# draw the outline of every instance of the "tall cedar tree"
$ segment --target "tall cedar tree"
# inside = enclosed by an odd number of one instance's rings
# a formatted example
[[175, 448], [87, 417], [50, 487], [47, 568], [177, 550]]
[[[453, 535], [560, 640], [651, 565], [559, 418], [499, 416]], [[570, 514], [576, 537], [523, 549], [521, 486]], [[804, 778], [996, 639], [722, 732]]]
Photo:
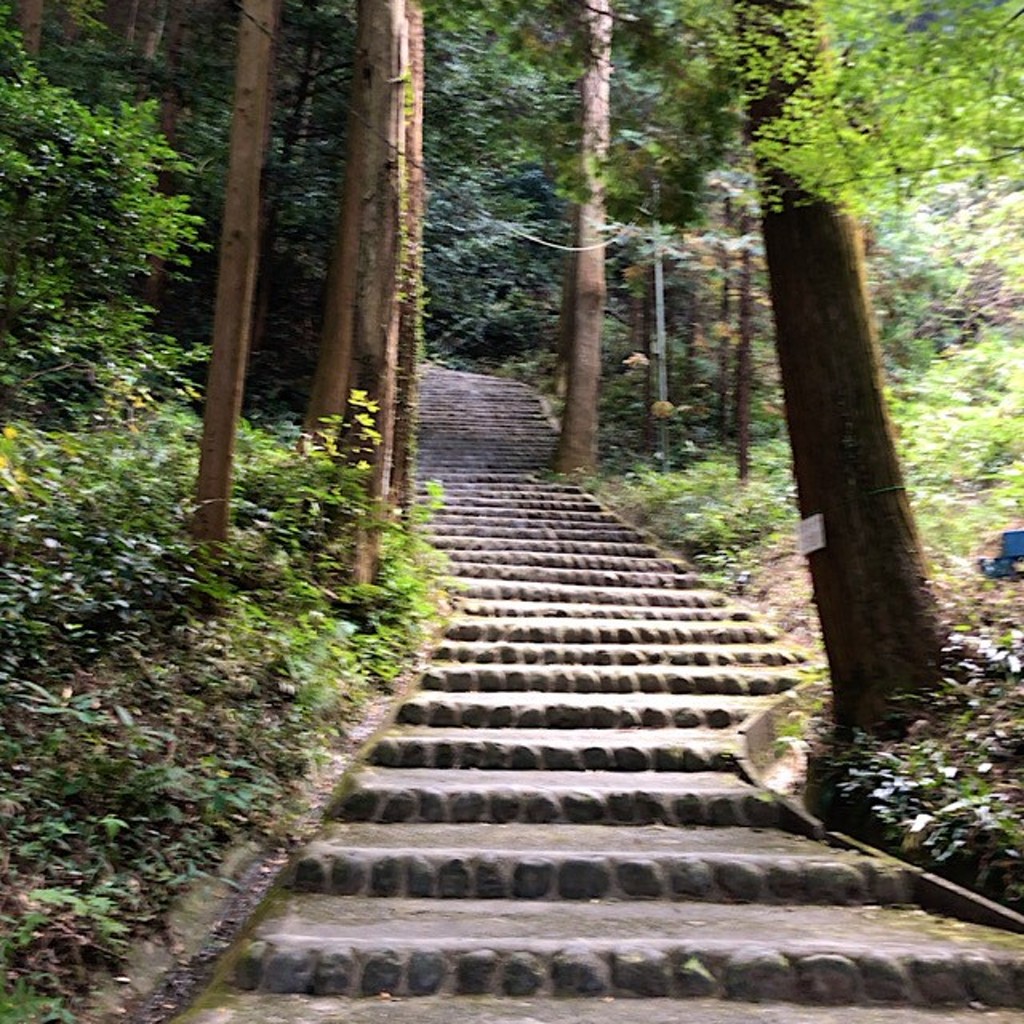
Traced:
[[[894, 696], [924, 690], [936, 684], [940, 633], [936, 605], [927, 583], [925, 561], [906, 493], [884, 395], [879, 345], [866, 283], [863, 245], [856, 225], [838, 201], [806, 193], [799, 184], [762, 160], [759, 167], [763, 207], [763, 227], [787, 416], [802, 516], [824, 516], [826, 546], [808, 557], [831, 672], [836, 723], [842, 729], [879, 730], [892, 708]], [[784, 107], [825, 67], [824, 36], [814, 0], [743, 0], [737, 4], [749, 89], [749, 132], [753, 142], [780, 117]]]
[[554, 467], [558, 473], [593, 470], [597, 463], [598, 399], [600, 384], [601, 348], [606, 292], [604, 237], [602, 233], [605, 223], [605, 190], [602, 165], [608, 153], [610, 141], [610, 92], [613, 19], [611, 0], [580, 0], [580, 19], [585, 45], [585, 70], [580, 82], [582, 109], [582, 166], [586, 196], [574, 209], [576, 251], [572, 256], [566, 281], [569, 293], [563, 303], [563, 317], [571, 318], [571, 341], [568, 345], [565, 403]]
[[407, 0], [407, 13], [409, 48], [409, 79], [405, 99], [405, 191], [403, 215], [404, 251], [403, 255], [397, 381], [395, 437], [392, 484], [395, 501], [404, 508], [408, 508], [412, 500], [414, 445], [418, 399], [417, 370], [423, 327], [423, 240], [426, 205], [423, 129], [425, 82], [425, 42], [424, 15], [418, 0]]
[[260, 193], [270, 116], [273, 50], [280, 0], [244, 0], [240, 17], [234, 101], [225, 202], [220, 245], [212, 347], [207, 387], [197, 493], [197, 509], [191, 529], [198, 542], [215, 543], [227, 540], [234, 450], [251, 338], [253, 303], [258, 268]]
[[345, 416], [351, 390], [360, 389], [377, 408], [376, 440], [363, 455], [371, 465], [369, 489], [373, 522], [359, 533], [354, 569], [356, 581], [369, 582], [375, 577], [379, 559], [380, 528], [388, 513], [394, 448], [403, 233], [402, 228], [405, 152], [405, 101], [408, 82], [408, 38], [405, 0], [358, 0], [355, 66], [350, 104], [348, 151], [339, 220], [329, 278], [321, 350], [306, 418], [307, 430], [318, 432], [328, 418]]

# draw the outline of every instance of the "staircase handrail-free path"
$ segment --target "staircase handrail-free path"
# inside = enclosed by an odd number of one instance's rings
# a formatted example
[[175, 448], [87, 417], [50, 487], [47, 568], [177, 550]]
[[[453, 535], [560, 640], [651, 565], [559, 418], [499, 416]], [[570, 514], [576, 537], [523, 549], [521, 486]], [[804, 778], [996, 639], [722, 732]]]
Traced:
[[800, 815], [744, 772], [743, 728], [798, 683], [803, 659], [751, 610], [704, 586], [689, 567], [665, 556], [577, 487], [545, 477], [555, 437], [535, 394], [513, 381], [431, 367], [422, 381], [420, 481], [440, 480], [446, 500], [431, 525], [434, 543], [448, 554], [458, 611], [415, 692], [403, 701], [341, 786], [319, 837], [295, 856], [280, 887], [228, 955], [219, 982], [180, 1024], [561, 1024], [667, 1024], [684, 1019], [702, 1024], [1021, 1024], [1024, 1020], [1024, 935], [929, 913], [916, 902], [916, 870], [870, 851], [842, 849], [792, 830]]

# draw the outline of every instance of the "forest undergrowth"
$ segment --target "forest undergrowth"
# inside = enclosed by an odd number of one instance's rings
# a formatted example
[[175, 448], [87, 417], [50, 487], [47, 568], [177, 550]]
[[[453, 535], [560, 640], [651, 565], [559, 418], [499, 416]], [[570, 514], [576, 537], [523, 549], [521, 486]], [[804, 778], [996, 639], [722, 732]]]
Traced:
[[[940, 693], [903, 703], [888, 734], [839, 744], [833, 735], [826, 701], [820, 699], [800, 721], [803, 742], [811, 751], [819, 775], [834, 782], [833, 806], [818, 807], [834, 827], [859, 832], [874, 842], [1019, 910], [1024, 908], [1024, 798], [1019, 787], [1024, 758], [1024, 579], [988, 580], [980, 571], [977, 559], [997, 553], [1002, 532], [1024, 524], [1024, 341], [1000, 330], [968, 345], [949, 347], [924, 373], [892, 386], [892, 402], [909, 489], [933, 573], [933, 583], [947, 631]], [[795, 492], [785, 442], [771, 439], [755, 446], [751, 481], [739, 484], [732, 451], [696, 459], [681, 472], [664, 474], [649, 465], [599, 483], [602, 500], [694, 562], [709, 581], [762, 607], [792, 640], [823, 655], [805, 563], [795, 552]]]
[[117, 972], [139, 937], [158, 932], [167, 907], [195, 880], [216, 867], [225, 848], [247, 836], [263, 844], [285, 844], [304, 809], [304, 782], [341, 742], [372, 696], [387, 693], [418, 652], [437, 615], [436, 558], [413, 533], [395, 526], [385, 537], [382, 573], [374, 585], [353, 585], [347, 577], [354, 531], [366, 511], [361, 468], [342, 468], [331, 453], [311, 445], [298, 454], [296, 431], [246, 427], [239, 440], [234, 535], [228, 545], [205, 557], [187, 536], [200, 425], [190, 411], [168, 407], [136, 417], [132, 430], [117, 422], [73, 432], [43, 432], [26, 423], [6, 426], [0, 445], [0, 780], [0, 1023], [72, 1022], [98, 971]]

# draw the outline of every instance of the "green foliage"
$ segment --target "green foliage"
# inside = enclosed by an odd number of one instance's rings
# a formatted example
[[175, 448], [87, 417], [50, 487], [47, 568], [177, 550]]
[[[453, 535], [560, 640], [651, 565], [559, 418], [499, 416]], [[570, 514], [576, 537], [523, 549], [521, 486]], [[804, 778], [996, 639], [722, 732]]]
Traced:
[[531, 68], [505, 47], [493, 45], [493, 37], [476, 26], [463, 26], [458, 33], [428, 32], [427, 47], [430, 111], [424, 136], [431, 181], [426, 230], [427, 343], [432, 352], [460, 359], [502, 359], [554, 336], [561, 276], [561, 255], [525, 238], [526, 233], [556, 242], [565, 241], [564, 204], [540, 161], [551, 153], [536, 136], [538, 127], [571, 123], [571, 93], [542, 69]]
[[[735, 57], [747, 66], [746, 87], [751, 98], [763, 97], [773, 81], [797, 86], [755, 145], [764, 162], [795, 178], [808, 191], [852, 204], [861, 211], [888, 206], [912, 190], [945, 181], [968, 181], [992, 171], [1012, 176], [1019, 174], [1021, 149], [1020, 95], [1023, 71], [1024, 23], [1006, 4], [935, 4], [927, 0], [837, 2], [809, 0], [787, 6], [785, 13], [746, 10], [745, 28]], [[832, 47], [820, 49], [823, 39]]]
[[1021, 321], [1019, 313], [1024, 265], [1024, 197], [1015, 182], [999, 179], [977, 185], [948, 184], [935, 189], [913, 203], [885, 211], [875, 218], [871, 265], [873, 296], [882, 327], [882, 342], [889, 372], [898, 383], [906, 379], [911, 385], [926, 371], [937, 353], [972, 342], [992, 327], [1008, 331], [1020, 330]]
[[1024, 409], [1024, 340], [996, 332], [974, 345], [950, 349], [913, 383], [904, 384], [894, 410], [901, 427], [901, 451], [923, 533], [931, 547], [945, 557], [974, 558], [981, 542], [1024, 520], [1024, 436], [1020, 430]]
[[3, 997], [25, 1015], [46, 996], [75, 993], [96, 965], [115, 966], [138, 930], [152, 928], [177, 891], [213, 864], [224, 844], [243, 832], [287, 832], [293, 791], [363, 701], [402, 672], [433, 614], [431, 562], [417, 538], [393, 525], [384, 537], [382, 578], [371, 588], [351, 584], [346, 558], [365, 507], [362, 468], [341, 465], [333, 453], [311, 444], [298, 448], [296, 432], [244, 429], [238, 446], [236, 538], [213, 565], [197, 560], [187, 536], [200, 425], [190, 413], [166, 407], [158, 416], [141, 417], [135, 432], [107, 426], [85, 433], [44, 433], [22, 424], [4, 430], [0, 447], [5, 472], [0, 498], [0, 757], [0, 969]]
[[699, 217], [706, 172], [718, 162], [738, 131], [734, 76], [729, 53], [721, 47], [731, 30], [728, 6], [703, 0], [623, 3], [615, 3], [617, 17], [612, 92], [613, 139], [605, 171], [610, 215], [625, 222], [635, 221], [641, 212], [667, 223], [683, 227]]
[[0, 247], [0, 410], [44, 410], [74, 418], [107, 400], [121, 414], [148, 401], [151, 391], [180, 357], [175, 345], [153, 335], [147, 327], [147, 310], [133, 294], [137, 278], [147, 272], [150, 258], [171, 259], [194, 237], [195, 220], [186, 213], [187, 199], [163, 195], [157, 188], [158, 173], [181, 163], [155, 132], [154, 108], [123, 106], [116, 111], [90, 110], [47, 82], [30, 64], [0, 80], [0, 217], [6, 225]]
[[833, 748], [824, 760], [839, 799], [857, 814], [869, 813], [884, 842], [909, 860], [934, 867], [940, 873], [1011, 905], [1024, 906], [1024, 821], [1020, 813], [1017, 773], [1013, 765], [1024, 753], [1024, 697], [1022, 665], [1024, 634], [1014, 630], [1000, 638], [954, 635], [946, 655], [951, 678], [923, 704], [912, 701], [899, 710], [904, 720], [913, 722], [909, 737], [896, 742], [861, 735], [850, 745]]
[[791, 529], [795, 517], [794, 496], [788, 450], [784, 444], [777, 442], [757, 447], [752, 458], [754, 476], [745, 486], [738, 481], [734, 464], [728, 456], [717, 455], [692, 464], [685, 473], [661, 474], [650, 468], [641, 468], [617, 481], [608, 481], [601, 492], [604, 499], [691, 559], [700, 568], [710, 582], [725, 585], [750, 568], [755, 550], [777, 538], [780, 532]]

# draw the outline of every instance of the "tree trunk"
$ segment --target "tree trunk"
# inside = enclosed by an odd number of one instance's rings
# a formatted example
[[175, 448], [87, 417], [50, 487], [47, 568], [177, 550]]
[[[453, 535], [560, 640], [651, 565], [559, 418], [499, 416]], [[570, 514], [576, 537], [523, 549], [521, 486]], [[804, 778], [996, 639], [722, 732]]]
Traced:
[[[556, 396], [561, 399], [565, 399], [568, 388], [569, 367], [576, 329], [576, 300], [575, 279], [577, 264], [577, 254], [570, 249], [564, 256], [562, 271], [562, 284], [554, 376], [554, 387]], [[577, 231], [578, 207], [574, 203], [570, 208], [570, 246], [579, 245]]]
[[[824, 516], [825, 546], [808, 557], [831, 672], [836, 722], [841, 730], [881, 728], [895, 695], [928, 688], [936, 683], [940, 636], [936, 605], [927, 583], [925, 563], [895, 451], [894, 436], [884, 398], [880, 353], [866, 282], [863, 250], [858, 229], [837, 202], [809, 195], [763, 160], [759, 168], [763, 197], [763, 225], [787, 415], [802, 517]], [[749, 129], [753, 140], [778, 117], [782, 104], [804, 81], [776, 65], [769, 81], [760, 62], [780, 47], [788, 69], [813, 67], [819, 57], [822, 37], [814, 4], [805, 0], [745, 0], [740, 4], [745, 32], [760, 72], [749, 101]]]
[[409, 47], [409, 79], [405, 99], [405, 153], [404, 244], [398, 355], [398, 369], [393, 480], [394, 500], [401, 508], [409, 508], [413, 499], [414, 446], [418, 401], [417, 370], [423, 331], [423, 235], [426, 201], [426, 185], [423, 148], [423, 128], [425, 81], [425, 46], [423, 13], [418, 0], [407, 0], [407, 11]]
[[322, 430], [322, 421], [344, 417], [352, 382], [354, 351], [354, 316], [358, 258], [360, 247], [360, 227], [365, 161], [360, 158], [370, 140], [369, 101], [369, 85], [374, 73], [368, 62], [368, 20], [360, 6], [346, 137], [347, 153], [335, 239], [327, 276], [324, 312], [317, 366], [314, 375], [305, 420], [305, 431], [312, 433]]
[[404, 107], [408, 73], [408, 44], [405, 0], [359, 0], [359, 31], [365, 50], [362, 76], [357, 85], [361, 96], [353, 99], [353, 107], [367, 112], [362, 150], [350, 152], [350, 158], [361, 165], [357, 175], [363, 186], [359, 204], [358, 247], [353, 316], [354, 384], [379, 406], [376, 428], [380, 439], [366, 456], [372, 467], [369, 489], [370, 523], [358, 537], [354, 571], [355, 582], [370, 583], [377, 574], [382, 528], [388, 517], [394, 447], [397, 358], [400, 317], [400, 278], [402, 270], [402, 166], [405, 161]]
[[[737, 440], [737, 466], [740, 482], [746, 482], [750, 477], [750, 441], [752, 374], [751, 359], [753, 320], [753, 258], [750, 245], [745, 243], [741, 259], [738, 318], [739, 338], [736, 356], [735, 417]], [[741, 219], [740, 230], [745, 240], [750, 234], [752, 227], [750, 215], [744, 214]]]
[[581, 19], [586, 43], [587, 65], [581, 82], [582, 114], [582, 161], [588, 196], [579, 206], [576, 221], [577, 251], [573, 275], [573, 339], [569, 355], [565, 405], [554, 467], [560, 473], [594, 470], [597, 463], [598, 407], [601, 366], [601, 344], [606, 293], [604, 240], [602, 230], [605, 223], [605, 193], [601, 166], [608, 152], [610, 137], [610, 89], [613, 18], [610, 0], [581, 0]]
[[240, 415], [251, 328], [252, 310], [259, 249], [260, 188], [270, 107], [268, 85], [270, 78], [278, 9], [276, 0], [244, 0], [238, 33], [238, 51], [228, 173], [220, 249], [212, 351], [207, 389], [197, 495], [197, 509], [192, 525], [193, 536], [202, 543], [219, 543], [227, 539], [233, 457], [238, 419]]
[[[178, 127], [182, 106], [182, 96], [178, 81], [192, 7], [192, 0], [169, 0], [167, 19], [166, 85], [160, 100], [160, 130], [167, 142], [173, 149], [178, 145]], [[146, 280], [144, 295], [147, 304], [158, 310], [163, 306], [167, 288], [167, 274], [166, 261], [160, 257], [154, 256], [149, 259], [150, 271]], [[163, 168], [158, 175], [158, 188], [163, 195], [173, 195], [176, 189], [174, 172]]]
[[[731, 301], [732, 293], [731, 260], [728, 248], [723, 244], [719, 264], [722, 275], [722, 287], [720, 301], [717, 357], [718, 361], [717, 381], [718, 423], [720, 441], [724, 446], [729, 440], [729, 387], [732, 339], [731, 326]], [[723, 238], [728, 239], [733, 223], [731, 200], [727, 197], [724, 202], [723, 217]]]
[[43, 0], [18, 0], [17, 7], [17, 18], [25, 51], [32, 56], [38, 56], [40, 51], [44, 6]]
[[644, 266], [641, 302], [641, 313], [642, 353], [647, 361], [644, 383], [644, 402], [643, 451], [651, 455], [656, 449], [656, 426], [653, 411], [653, 405], [657, 394], [655, 376], [656, 371], [654, 347], [652, 341], [655, 329], [655, 307], [656, 303], [655, 284], [655, 269], [653, 265]]

